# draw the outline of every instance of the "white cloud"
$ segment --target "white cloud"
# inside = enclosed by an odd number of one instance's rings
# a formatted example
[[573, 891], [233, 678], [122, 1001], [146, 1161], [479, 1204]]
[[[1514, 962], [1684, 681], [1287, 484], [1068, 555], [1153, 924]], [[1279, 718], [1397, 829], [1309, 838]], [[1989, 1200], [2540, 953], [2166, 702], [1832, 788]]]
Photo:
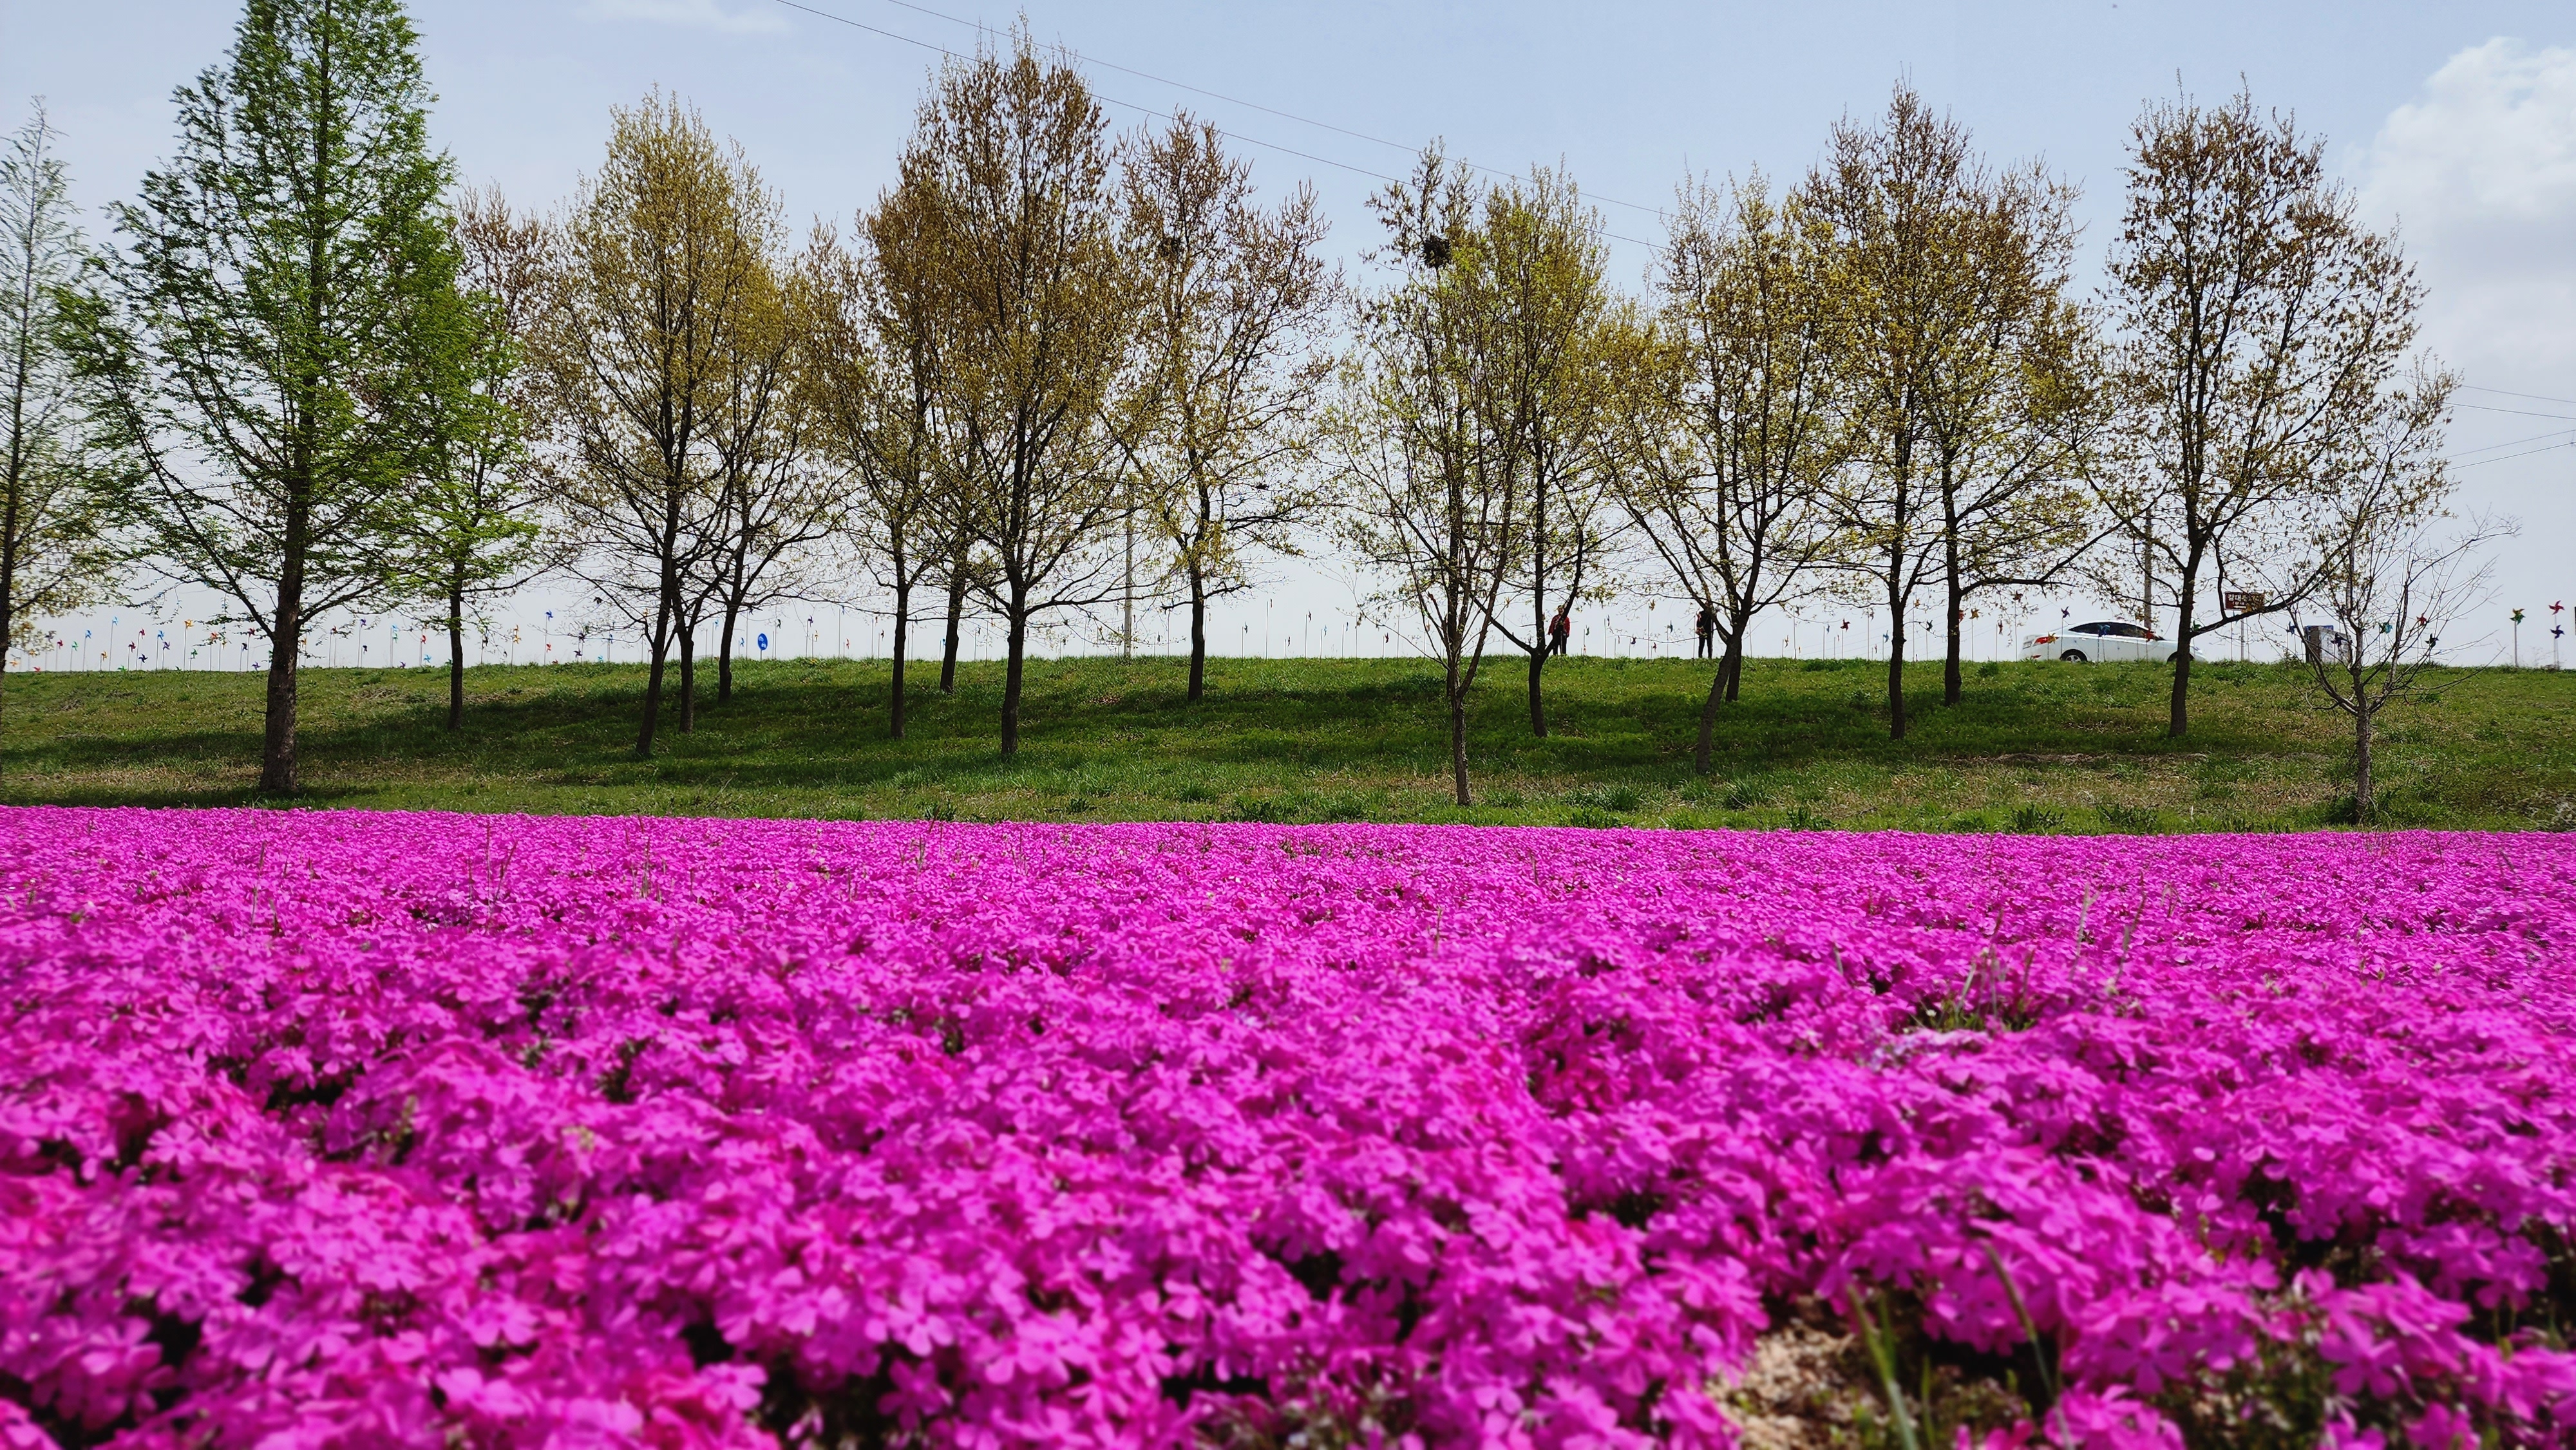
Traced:
[[2576, 49], [2532, 47], [2502, 38], [2460, 51], [2431, 75], [2416, 99], [2392, 112], [2366, 152], [2360, 200], [2377, 221], [2397, 223], [2427, 285], [2426, 340], [2474, 383], [2563, 395], [2576, 385]]
[[[2576, 594], [2567, 541], [2576, 537], [2576, 453], [2546, 444], [2572, 408], [2551, 400], [2576, 398], [2576, 50], [2498, 39], [2458, 52], [2433, 73], [2413, 100], [2391, 112], [2361, 160], [2360, 203], [2377, 224], [2396, 223], [2427, 287], [2423, 341], [2474, 388], [2541, 395], [2528, 399], [2475, 390], [2458, 395], [2451, 436], [2466, 505], [2519, 517], [2524, 532], [2496, 551], [2496, 600], [2475, 622], [2502, 652], [2506, 611]], [[2533, 634], [2525, 630], [2524, 657], [2531, 657]]]
[[598, 18], [640, 20], [736, 33], [778, 33], [788, 29], [785, 18], [776, 7], [761, 0], [747, 0], [730, 9], [716, 0], [590, 0], [585, 13]]

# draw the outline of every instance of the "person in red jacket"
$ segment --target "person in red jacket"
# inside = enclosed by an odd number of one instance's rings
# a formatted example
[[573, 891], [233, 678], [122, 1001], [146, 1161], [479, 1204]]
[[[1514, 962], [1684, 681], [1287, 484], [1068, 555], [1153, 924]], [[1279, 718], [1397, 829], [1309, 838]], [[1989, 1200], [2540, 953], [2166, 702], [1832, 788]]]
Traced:
[[1549, 650], [1550, 655], [1562, 656], [1567, 654], [1571, 628], [1569, 610], [1571, 606], [1561, 606], [1548, 624]]

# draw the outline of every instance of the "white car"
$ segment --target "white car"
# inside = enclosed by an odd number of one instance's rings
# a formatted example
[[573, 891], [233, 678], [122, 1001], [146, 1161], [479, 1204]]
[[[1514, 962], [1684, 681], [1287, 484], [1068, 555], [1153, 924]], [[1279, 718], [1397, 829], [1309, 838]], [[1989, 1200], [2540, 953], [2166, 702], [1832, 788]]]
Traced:
[[2023, 659], [2055, 659], [2070, 662], [2118, 662], [2141, 661], [2170, 662], [2175, 656], [2170, 644], [2144, 626], [2123, 622], [2107, 621], [2086, 623], [2024, 638]]

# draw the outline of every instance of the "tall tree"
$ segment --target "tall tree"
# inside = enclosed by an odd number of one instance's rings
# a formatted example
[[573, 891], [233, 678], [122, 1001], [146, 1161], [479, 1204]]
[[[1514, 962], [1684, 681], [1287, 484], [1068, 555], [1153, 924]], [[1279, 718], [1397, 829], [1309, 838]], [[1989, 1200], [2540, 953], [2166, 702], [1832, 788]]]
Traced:
[[2098, 353], [2089, 322], [2067, 296], [2076, 230], [2069, 215], [2076, 193], [2032, 163], [1989, 179], [1980, 174], [1962, 199], [1966, 210], [1947, 231], [1952, 250], [1941, 268], [1951, 324], [1923, 374], [1923, 433], [1936, 477], [1945, 630], [1944, 701], [1955, 706], [1963, 699], [1963, 648], [1972, 599], [1984, 590], [2051, 584], [2096, 541], [2089, 487], [2097, 436], [2105, 420]]
[[2483, 552], [2492, 542], [2515, 531], [2512, 521], [2485, 515], [2452, 524], [2456, 485], [2442, 458], [2443, 426], [2456, 380], [2446, 373], [2420, 369], [2404, 383], [2383, 390], [2353, 465], [2340, 471], [2330, 494], [2310, 514], [2310, 543], [2320, 563], [2310, 603], [2327, 627], [2325, 641], [2308, 659], [2319, 692], [2353, 725], [2355, 818], [2364, 824], [2376, 818], [2374, 756], [2381, 714], [2395, 704], [2426, 689], [2428, 672], [2438, 664], [2439, 638], [2488, 597], [2492, 562]]
[[1136, 456], [1143, 512], [1172, 551], [1172, 569], [1187, 591], [1191, 640], [1186, 699], [1204, 696], [1208, 601], [1250, 586], [1250, 550], [1293, 551], [1294, 531], [1319, 503], [1296, 469], [1312, 448], [1310, 418], [1330, 373], [1330, 356], [1314, 344], [1339, 300], [1339, 278], [1317, 254], [1327, 228], [1311, 189], [1303, 186], [1270, 209], [1254, 202], [1248, 165], [1224, 153], [1220, 132], [1183, 114], [1133, 141], [1125, 170], [1126, 220], [1145, 265], [1151, 304], [1143, 336], [1154, 414]]
[[1477, 406], [1477, 374], [1494, 342], [1474, 301], [1482, 283], [1460, 274], [1481, 264], [1474, 195], [1464, 172], [1435, 150], [1425, 152], [1408, 181], [1395, 183], [1370, 200], [1387, 235], [1375, 257], [1398, 273], [1392, 284], [1362, 300], [1357, 312], [1358, 341], [1332, 421], [1335, 471], [1347, 497], [1342, 530], [1355, 551], [1390, 580], [1390, 606], [1413, 617], [1441, 661], [1454, 799], [1461, 807], [1472, 804], [1466, 746], [1466, 703], [1480, 668], [1502, 590], [1512, 575], [1520, 528], [1518, 479], [1510, 446], [1490, 430], [1491, 414]]
[[[2288, 118], [2259, 116], [2248, 93], [2206, 110], [2186, 100], [2150, 106], [2135, 125], [2124, 222], [2109, 261], [2111, 304], [2120, 328], [2111, 363], [2127, 450], [2137, 463], [2102, 492], [2117, 522], [2162, 576], [2176, 623], [2168, 734], [2186, 734], [2194, 641], [2251, 615], [2290, 609], [2318, 585], [2322, 566], [2299, 525], [2362, 445], [2414, 339], [2421, 289], [2394, 241], [2359, 224], [2352, 195], [2325, 174], [2322, 141], [2303, 138]], [[2222, 560], [2233, 590], [2265, 596], [2257, 609], [2202, 611]]]
[[730, 702], [738, 624], [745, 614], [777, 600], [811, 594], [816, 583], [808, 572], [810, 547], [839, 533], [844, 519], [837, 495], [819, 461], [819, 420], [799, 382], [822, 320], [823, 298], [807, 268], [766, 269], [746, 304], [744, 325], [732, 333], [730, 359], [712, 433], [726, 515], [714, 562], [714, 598], [720, 614], [717, 701]]
[[541, 531], [536, 517], [545, 493], [527, 452], [525, 419], [534, 400], [524, 352], [544, 307], [545, 237], [540, 222], [515, 216], [496, 188], [462, 195], [453, 220], [454, 243], [462, 262], [460, 303], [470, 314], [453, 333], [460, 348], [464, 386], [434, 398], [423, 420], [427, 449], [407, 543], [396, 565], [404, 591], [436, 605], [449, 646], [448, 730], [458, 730], [464, 720], [465, 628], [479, 601], [515, 589], [540, 563]]
[[1916, 593], [1937, 570], [1943, 533], [1938, 468], [1928, 441], [1937, 366], [1959, 331], [1973, 320], [1972, 299], [1961, 285], [1965, 236], [1983, 180], [1962, 127], [1934, 113], [1910, 87], [1898, 86], [1883, 122], [1874, 127], [1847, 120], [1834, 127], [1830, 155], [1809, 178], [1802, 203], [1831, 226], [1845, 370], [1844, 410], [1853, 446], [1853, 466], [1838, 471], [1830, 492], [1853, 570], [1891, 615], [1885, 685], [1891, 737], [1902, 738], [1908, 726], [1904, 679], [1908, 618]]
[[1101, 541], [1127, 504], [1119, 453], [1137, 421], [1130, 364], [1142, 308], [1138, 261], [1121, 236], [1104, 111], [1069, 64], [1042, 59], [1023, 33], [1007, 58], [989, 51], [946, 66], [920, 110], [914, 135], [901, 160], [898, 189], [917, 192], [928, 231], [922, 242], [937, 271], [936, 410], [961, 535], [990, 555], [990, 572], [968, 580], [1005, 624], [1007, 659], [1000, 734], [1004, 757], [1017, 753], [1030, 623], [1051, 612], [1093, 606], [1114, 593], [1117, 582]]
[[1550, 605], [1571, 610], [1603, 551], [1610, 417], [1607, 348], [1622, 313], [1605, 280], [1607, 252], [1598, 215], [1585, 207], [1573, 182], [1561, 173], [1539, 167], [1528, 178], [1493, 187], [1484, 200], [1479, 255], [1458, 273], [1487, 344], [1473, 393], [1490, 433], [1502, 442], [1519, 497], [1520, 537], [1515, 547], [1515, 592], [1524, 592], [1530, 612], [1526, 638], [1500, 616], [1495, 627], [1526, 656], [1529, 723], [1535, 737], [1548, 734], [1541, 680], [1551, 646]]
[[1797, 196], [1775, 201], [1759, 174], [1725, 192], [1694, 182], [1678, 193], [1671, 236], [1655, 277], [1660, 303], [1653, 330], [1634, 333], [1612, 375], [1623, 502], [1659, 560], [1695, 603], [1712, 614], [1722, 651], [1700, 718], [1694, 762], [1702, 775], [1710, 771], [1720, 701], [1738, 699], [1747, 632], [1759, 612], [1818, 589], [1817, 570], [1837, 541], [1822, 492], [1845, 458], [1846, 441], [1837, 416], [1837, 318], [1826, 229]]
[[934, 387], [928, 307], [934, 302], [918, 271], [925, 257], [912, 238], [913, 219], [892, 193], [862, 219], [855, 255], [828, 234], [818, 236], [805, 262], [818, 303], [804, 382], [828, 452], [850, 484], [846, 520], [861, 557], [894, 598], [888, 736], [904, 739], [907, 716], [906, 673], [915, 590], [956, 557], [949, 516], [936, 492], [943, 472], [932, 463]]
[[657, 91], [635, 108], [616, 110], [606, 159], [600, 173], [583, 179], [556, 242], [551, 299], [538, 352], [547, 372], [547, 420], [553, 432], [556, 500], [569, 536], [581, 544], [572, 568], [644, 632], [650, 663], [636, 753], [651, 756], [674, 644], [682, 654], [681, 724], [686, 727], [693, 704], [694, 633], [708, 600], [730, 513], [718, 441], [756, 299], [774, 280], [772, 261], [784, 237], [780, 207], [738, 146], [720, 147], [695, 109]]
[[5, 455], [0, 457], [0, 671], [5, 671], [7, 650], [32, 640], [36, 623], [100, 598], [113, 567], [97, 505], [83, 466], [77, 390], [63, 347], [64, 304], [85, 250], [74, 217], [66, 168], [55, 150], [56, 134], [40, 99], [28, 121], [0, 149], [0, 408], [5, 408]]
[[296, 791], [297, 650], [313, 617], [384, 592], [425, 472], [432, 414], [460, 388], [471, 310], [456, 302], [457, 258], [445, 222], [450, 162], [430, 148], [416, 36], [398, 0], [249, 0], [227, 62], [178, 92], [177, 160], [146, 175], [140, 200], [114, 209], [124, 244], [102, 258], [103, 283], [79, 326], [81, 365], [100, 391], [100, 419], [130, 472], [117, 508], [150, 568], [228, 598], [270, 643], [261, 789]]

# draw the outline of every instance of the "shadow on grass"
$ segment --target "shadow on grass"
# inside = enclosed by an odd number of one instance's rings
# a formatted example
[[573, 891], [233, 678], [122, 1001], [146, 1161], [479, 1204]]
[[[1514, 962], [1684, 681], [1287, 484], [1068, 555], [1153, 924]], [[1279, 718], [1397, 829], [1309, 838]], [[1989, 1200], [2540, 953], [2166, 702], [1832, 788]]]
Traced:
[[[312, 672], [298, 745], [311, 801], [353, 800], [375, 793], [367, 773], [534, 779], [560, 786], [710, 783], [760, 789], [868, 788], [931, 783], [970, 792], [1081, 767], [1106, 756], [1184, 766], [1374, 775], [1394, 764], [1436, 774], [1447, 756], [1437, 677], [1403, 661], [1215, 661], [1207, 698], [1186, 702], [1177, 663], [1081, 660], [1033, 663], [1023, 707], [1022, 757], [998, 755], [999, 666], [969, 663], [953, 696], [915, 688], [905, 741], [887, 739], [884, 669], [865, 665], [746, 664], [729, 703], [700, 702], [695, 731], [682, 735], [667, 699], [652, 761], [632, 753], [642, 706], [642, 670], [618, 665], [476, 670], [464, 729], [448, 732], [437, 672]], [[1716, 751], [1723, 771], [1776, 772], [1836, 761], [1917, 762], [1926, 757], [2066, 752], [2071, 721], [2017, 689], [1978, 689], [1954, 709], [1917, 695], [1911, 739], [1888, 739], [1875, 666], [1776, 670], [1804, 688], [1792, 693], [1754, 688], [1722, 707]], [[1669, 775], [1687, 767], [1703, 682], [1668, 663], [1561, 661], [1548, 672], [1550, 736], [1532, 737], [1516, 659], [1481, 682], [1471, 720], [1470, 763], [1478, 772], [1536, 776]], [[257, 768], [256, 715], [239, 731], [170, 728], [167, 703], [136, 697], [126, 728], [60, 732], [12, 750], [18, 778], [136, 771]], [[116, 788], [67, 782], [49, 799], [146, 804], [249, 802], [248, 788]], [[2149, 732], [2075, 740], [2101, 751], [2151, 755], [2186, 748]], [[128, 676], [119, 694], [150, 697], [153, 676]], [[2200, 737], [2190, 748], [2245, 749], [2255, 742]], [[229, 677], [199, 677], [193, 694], [214, 694]]]
[[[1818, 820], [1817, 801], [1878, 793], [1871, 819], [1967, 829], [1956, 823], [2010, 819], [2017, 805], [1995, 793], [2096, 792], [2115, 807], [2106, 815], [2075, 794], [2076, 818], [2133, 830], [2262, 775], [2316, 780], [2336, 745], [2294, 671], [2274, 666], [2204, 667], [2189, 738], [2164, 736], [2166, 672], [2159, 666], [1977, 666], [1960, 706], [1941, 707], [1937, 663], [1909, 671], [1910, 738], [1887, 737], [1883, 667], [1873, 661], [1751, 661], [1742, 698], [1721, 707], [1712, 783], [1697, 783], [1689, 760], [1708, 669], [1690, 661], [1563, 660], [1547, 670], [1549, 737], [1530, 735], [1520, 659], [1490, 660], [1471, 713], [1470, 765], [1486, 804], [1467, 814], [1445, 804], [1447, 748], [1437, 674], [1413, 660], [1215, 660], [1205, 700], [1184, 700], [1184, 663], [1170, 658], [1032, 661], [1018, 759], [997, 753], [1001, 665], [965, 664], [955, 695], [940, 695], [916, 667], [907, 740], [888, 740], [883, 664], [767, 662], [740, 665], [731, 702], [701, 701], [697, 730], [683, 736], [667, 703], [653, 760], [633, 755], [645, 673], [636, 665], [486, 667], [471, 671], [465, 729], [446, 731], [443, 671], [309, 671], [299, 748], [308, 789], [293, 804], [561, 811], [721, 811], [755, 814], [1168, 815], [1251, 818], [1604, 820], [1679, 808], [1761, 824]], [[100, 805], [277, 805], [258, 796], [259, 677], [148, 674], [25, 678], [11, 682], [5, 799]], [[2568, 773], [2560, 766], [2521, 766], [2524, 695], [2563, 687], [2527, 677], [2492, 684], [2498, 720], [2445, 736], [2444, 775], [2419, 794], [2525, 811]], [[2181, 764], [2198, 773], [2127, 816], [2118, 793], [2141, 772]]]

